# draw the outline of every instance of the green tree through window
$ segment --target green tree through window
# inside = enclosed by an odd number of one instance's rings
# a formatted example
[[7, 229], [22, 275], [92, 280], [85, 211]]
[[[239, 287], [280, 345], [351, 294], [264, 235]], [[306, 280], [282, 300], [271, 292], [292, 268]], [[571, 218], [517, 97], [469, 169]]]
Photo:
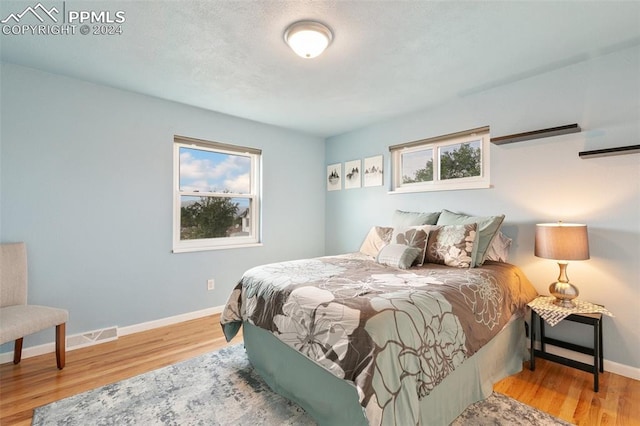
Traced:
[[[481, 151], [480, 147], [474, 147], [468, 143], [459, 144], [455, 149], [442, 150], [440, 161], [441, 174], [440, 179], [443, 180], [479, 176], [481, 172]], [[433, 159], [429, 159], [423, 168], [416, 170], [413, 176], [403, 175], [403, 184], [432, 181], [434, 177], [434, 165]]]
[[442, 154], [440, 159], [441, 175], [440, 180], [480, 176], [481, 170], [481, 151], [480, 147], [473, 148], [470, 143], [462, 143], [457, 149], [446, 151]]
[[200, 200], [181, 207], [181, 222], [180, 237], [184, 240], [210, 238], [217, 238], [228, 237], [231, 229], [236, 224], [239, 207], [238, 203], [234, 203], [231, 198], [201, 197]]

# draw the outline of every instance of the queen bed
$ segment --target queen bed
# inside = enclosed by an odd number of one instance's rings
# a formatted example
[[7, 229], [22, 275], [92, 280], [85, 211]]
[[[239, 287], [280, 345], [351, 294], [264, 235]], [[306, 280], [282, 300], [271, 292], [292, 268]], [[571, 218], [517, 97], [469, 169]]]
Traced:
[[[525, 305], [538, 294], [518, 267], [504, 262], [485, 261], [488, 243], [478, 257], [478, 223], [450, 226], [422, 225], [391, 229], [376, 227], [368, 235], [361, 252], [263, 265], [247, 271], [231, 294], [220, 319], [228, 341], [243, 327], [243, 338], [250, 361], [272, 389], [299, 404], [321, 425], [371, 425], [448, 424], [470, 404], [488, 396], [495, 382], [521, 370], [526, 353], [523, 315]], [[368, 253], [367, 244], [374, 246], [375, 257]]]

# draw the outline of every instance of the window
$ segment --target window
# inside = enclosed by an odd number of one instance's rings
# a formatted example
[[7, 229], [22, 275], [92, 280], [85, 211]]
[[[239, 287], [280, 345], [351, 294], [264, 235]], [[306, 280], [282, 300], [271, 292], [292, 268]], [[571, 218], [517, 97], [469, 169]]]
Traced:
[[260, 243], [260, 172], [261, 154], [260, 150], [176, 136], [174, 140], [174, 213], [173, 252], [182, 252], [256, 245]]
[[489, 173], [489, 127], [484, 127], [462, 132], [396, 145], [390, 147], [392, 170], [392, 192], [414, 192], [461, 189], [486, 188], [490, 186]]

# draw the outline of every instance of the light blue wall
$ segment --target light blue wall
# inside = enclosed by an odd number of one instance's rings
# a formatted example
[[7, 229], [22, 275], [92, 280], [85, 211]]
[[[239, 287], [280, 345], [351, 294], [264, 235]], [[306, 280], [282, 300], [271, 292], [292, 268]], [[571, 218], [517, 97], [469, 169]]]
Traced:
[[[0, 242], [25, 241], [29, 249], [29, 302], [68, 308], [70, 315], [67, 332], [73, 334], [115, 325], [126, 326], [222, 305], [245, 269], [268, 262], [322, 255], [324, 251], [324, 140], [318, 138], [254, 122], [4, 63], [1, 69], [1, 177]], [[263, 247], [176, 254], [172, 254], [172, 143], [175, 134], [263, 149]], [[25, 347], [52, 341], [53, 331], [25, 338]], [[208, 278], [216, 279], [216, 289], [208, 292], [206, 286]]]
[[[326, 140], [326, 148], [321, 139], [245, 120], [7, 64], [1, 65], [0, 156], [0, 242], [24, 240], [29, 245], [30, 302], [66, 307], [70, 310], [69, 335], [113, 325], [125, 326], [222, 305], [237, 279], [247, 268], [261, 263], [357, 250], [370, 225], [389, 224], [393, 209], [435, 211], [445, 208], [476, 214], [506, 213], [504, 232], [514, 239], [510, 260], [521, 267], [542, 294], [557, 275], [557, 265], [532, 255], [534, 223], [559, 219], [588, 223], [592, 260], [570, 264], [569, 277], [580, 287], [582, 298], [606, 305], [616, 316], [605, 320], [605, 359], [635, 369], [640, 368], [640, 254], [640, 160], [637, 154], [587, 160], [577, 158], [578, 151], [640, 143], [640, 48], [633, 47], [540, 75], [488, 89], [463, 88], [460, 97], [446, 104]], [[196, 253], [171, 254], [171, 216], [172, 140], [174, 134], [262, 148], [264, 153], [264, 247]], [[397, 195], [389, 195], [388, 145], [486, 125], [497, 136], [575, 122], [585, 129], [582, 133], [491, 148], [492, 189]], [[381, 154], [385, 155], [385, 186], [325, 192], [325, 165]], [[49, 332], [26, 338], [26, 347], [52, 340]], [[216, 291], [206, 291], [206, 279], [216, 278]], [[570, 334], [575, 332], [560, 325], [556, 332]]]
[[[476, 215], [506, 214], [503, 231], [514, 240], [510, 260], [523, 269], [540, 293], [548, 294], [548, 284], [558, 276], [558, 264], [532, 256], [535, 223], [561, 220], [586, 223], [589, 229], [592, 260], [572, 263], [568, 269], [569, 276], [580, 288], [581, 298], [603, 304], [616, 315], [614, 319], [605, 318], [605, 358], [627, 367], [640, 368], [640, 183], [640, 154], [586, 160], [577, 158], [580, 151], [640, 143], [640, 49], [636, 46], [543, 74], [487, 89], [461, 88], [461, 95], [445, 105], [401, 117], [327, 140], [326, 163], [330, 164], [383, 154], [385, 159], [385, 186], [344, 190], [326, 193], [326, 251], [330, 254], [357, 250], [369, 228], [374, 225], [389, 225], [394, 209], [417, 211], [438, 211], [444, 208]], [[407, 194], [389, 194], [389, 145], [490, 125], [492, 137], [551, 127], [578, 122], [584, 129], [582, 133], [499, 146], [491, 145], [491, 189]], [[589, 330], [566, 329], [562, 323], [554, 331], [586, 344], [590, 337]]]

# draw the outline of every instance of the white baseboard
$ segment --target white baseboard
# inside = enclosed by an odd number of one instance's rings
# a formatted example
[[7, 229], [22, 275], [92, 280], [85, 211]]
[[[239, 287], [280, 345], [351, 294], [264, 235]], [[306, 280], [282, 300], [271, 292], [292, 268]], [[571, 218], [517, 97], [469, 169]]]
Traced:
[[[220, 313], [224, 310], [224, 306], [218, 306], [201, 310], [178, 315], [148, 322], [117, 328], [117, 333], [118, 337], [149, 330], [186, 321]], [[24, 348], [22, 352], [22, 359], [28, 358], [55, 352], [55, 342], [51, 342], [45, 344]], [[0, 353], [0, 363], [7, 363], [13, 361], [13, 352]], [[92, 344], [86, 344], [66, 349], [70, 351], [84, 347], [91, 346], [102, 343], [104, 341], [97, 341]], [[73, 336], [67, 336], [68, 339]]]
[[147, 322], [124, 327], [118, 328], [118, 335], [123, 336], [135, 333], [149, 330], [186, 321], [216, 314], [222, 313], [224, 306], [219, 306], [215, 307], [209, 308], [203, 310], [195, 311], [166, 318]]
[[[640, 381], [640, 368], [636, 368], [604, 359], [604, 368], [605, 372], [609, 372]], [[593, 365], [593, 358], [589, 355], [584, 354], [548, 344], [546, 344], [546, 352], [556, 355], [568, 358], [588, 364]], [[535, 346], [537, 350], [540, 350], [540, 343], [536, 341]]]

